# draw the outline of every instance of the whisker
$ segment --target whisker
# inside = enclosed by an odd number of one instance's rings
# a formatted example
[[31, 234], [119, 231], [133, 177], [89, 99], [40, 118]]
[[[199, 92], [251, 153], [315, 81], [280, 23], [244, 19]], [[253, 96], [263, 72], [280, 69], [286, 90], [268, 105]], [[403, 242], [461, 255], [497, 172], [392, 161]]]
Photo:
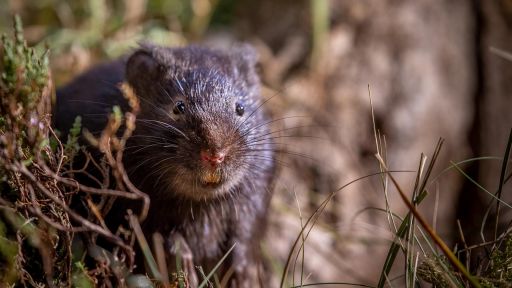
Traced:
[[269, 138], [255, 139], [254, 142], [252, 138], [251, 141], [252, 142], [247, 142], [247, 145], [252, 145], [250, 144], [258, 143], [271, 140], [276, 139], [296, 138], [315, 139], [327, 141], [329, 139], [316, 136], [306, 135], [282, 135], [280, 136], [274, 136]]
[[265, 152], [274, 151], [281, 154], [304, 157], [304, 158], [315, 161], [315, 162], [319, 162], [319, 159], [316, 159], [306, 154], [301, 153], [293, 151], [284, 150], [268, 149], [252, 149], [251, 152]]
[[289, 128], [281, 129], [273, 131], [268, 132], [263, 134], [254, 136], [254, 138], [262, 137], [271, 135], [286, 131], [292, 130], [294, 129], [305, 128], [320, 127], [322, 126], [312, 125], [306, 125], [302, 126], [292, 127]]
[[156, 126], [162, 126], [166, 128], [168, 128], [178, 133], [184, 137], [186, 139], [190, 141], [190, 137], [186, 136], [184, 132], [168, 123], [157, 120], [151, 119], [137, 119], [135, 120], [146, 124], [152, 124]]
[[[147, 174], [141, 181], [141, 185], [143, 185], [146, 180], [153, 175], [159, 173], [163, 169], [160, 165], [160, 168], [158, 168]], [[163, 162], [169, 161], [175, 159], [175, 157], [167, 157], [163, 159], [162, 159], [156, 163], [152, 165], [152, 169], [153, 168], [157, 167]]]
[[141, 146], [143, 146], [135, 151], [131, 151], [129, 152], [135, 154], [137, 153], [145, 149], [146, 149], [157, 146], [162, 146], [161, 143], [157, 143], [155, 144], [141, 145], [133, 146], [125, 148], [125, 150], [128, 150], [132, 148], [137, 148]]
[[308, 118], [312, 116], [287, 116], [289, 117], [284, 117], [271, 120], [261, 123], [258, 124], [254, 126], [247, 128], [247, 130], [243, 131], [240, 134], [238, 138], [241, 139], [242, 139], [248, 135], [253, 131], [261, 127], [265, 126], [269, 126], [269, 124], [284, 120], [288, 119], [297, 118]]
[[138, 170], [141, 166], [150, 161], [157, 159], [161, 159], [161, 155], [156, 155], [147, 158], [141, 162], [136, 166], [129, 169], [129, 172], [132, 173]]
[[234, 132], [238, 132], [241, 126], [257, 112], [263, 105], [275, 97], [279, 95], [282, 91], [277, 91], [275, 94], [265, 100], [261, 103], [245, 118], [234, 130]]
[[155, 104], [148, 100], [143, 97], [139, 97], [139, 99], [140, 99], [146, 103], [150, 105], [158, 111], [163, 112], [163, 114], [172, 119], [172, 115], [167, 111], [162, 108], [155, 105]]
[[163, 166], [163, 168], [158, 170], [161, 171], [160, 176], [156, 179], [154, 184], [153, 187], [156, 188], [158, 187], [158, 185], [162, 179], [163, 176], [169, 174], [168, 171], [172, 166], [170, 165], [166, 166]]
[[164, 91], [164, 93], [170, 100], [174, 105], [175, 103], [175, 102], [172, 97], [166, 89], [159, 83], [157, 83], [158, 86], [163, 93]]
[[158, 139], [169, 140], [169, 138], [168, 137], [158, 136], [146, 134], [137, 134], [133, 135], [129, 138], [139, 138], [148, 139], [146, 138]]

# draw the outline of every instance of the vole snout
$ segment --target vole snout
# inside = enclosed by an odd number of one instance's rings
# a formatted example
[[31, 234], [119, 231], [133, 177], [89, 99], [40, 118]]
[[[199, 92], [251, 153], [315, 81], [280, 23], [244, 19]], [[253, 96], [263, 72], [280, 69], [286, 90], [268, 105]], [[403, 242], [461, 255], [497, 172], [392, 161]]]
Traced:
[[207, 150], [201, 150], [200, 155], [201, 160], [203, 164], [208, 165], [212, 167], [216, 167], [224, 161], [227, 152], [225, 149], [219, 150], [213, 150], [209, 149]]

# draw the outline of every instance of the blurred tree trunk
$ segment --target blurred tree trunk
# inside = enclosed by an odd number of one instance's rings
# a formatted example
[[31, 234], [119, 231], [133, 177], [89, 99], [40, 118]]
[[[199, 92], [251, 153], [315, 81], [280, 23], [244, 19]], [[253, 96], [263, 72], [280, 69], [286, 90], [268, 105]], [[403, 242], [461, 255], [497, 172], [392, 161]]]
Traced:
[[[311, 64], [311, 18], [310, 1], [285, 0], [279, 1], [271, 0], [253, 1], [245, 0], [241, 6], [238, 27], [248, 35], [256, 35], [263, 41], [260, 46], [265, 82], [281, 92], [271, 102], [277, 118], [304, 115], [309, 117], [284, 119], [281, 128], [298, 127], [282, 134], [296, 136], [285, 143], [285, 149], [304, 153], [311, 157], [284, 156], [283, 162], [289, 164], [282, 169], [277, 188], [270, 236], [279, 255], [284, 255], [292, 238], [297, 236], [300, 223], [297, 215], [286, 211], [297, 211], [295, 193], [303, 209], [303, 215], [309, 215], [328, 194], [355, 178], [379, 171], [374, 155], [376, 151], [367, 86], [371, 88], [377, 128], [386, 136], [387, 158], [391, 170], [417, 170], [421, 152], [430, 158], [439, 136], [446, 139], [434, 176], [448, 166], [451, 159], [456, 162], [470, 157], [468, 140], [473, 118], [475, 93], [477, 89], [475, 23], [472, 3], [467, 1], [359, 1], [329, 1], [329, 29], [317, 63]], [[310, 281], [321, 280], [326, 281], [337, 280], [376, 283], [392, 236], [384, 213], [376, 212], [357, 213], [367, 207], [384, 207], [384, 192], [377, 176], [370, 180], [359, 181], [338, 193], [323, 221], [336, 227], [336, 233], [320, 227], [312, 235], [306, 250], [306, 274], [312, 273]], [[429, 187], [430, 195], [421, 205], [424, 215], [433, 222], [439, 233], [446, 239], [454, 236], [452, 227], [461, 177], [456, 171], [445, 174]], [[391, 210], [405, 216], [405, 207], [390, 185], [389, 197]], [[415, 174], [396, 174], [406, 191], [412, 191]], [[317, 141], [307, 136], [321, 137]]]
[[[496, 48], [507, 53], [512, 53], [512, 0], [500, 0], [498, 1], [474, 1], [478, 28], [475, 32], [477, 41], [478, 81], [476, 97], [476, 113], [470, 140], [475, 156], [488, 156], [503, 157], [507, 143], [507, 139], [512, 127], [512, 80], [512, 60], [492, 51]], [[481, 242], [480, 229], [482, 225], [482, 216], [486, 211], [492, 198], [473, 185], [468, 183], [461, 194], [458, 215], [463, 225], [469, 245]], [[470, 176], [492, 193], [496, 192], [499, 185], [502, 161], [480, 161], [473, 164], [470, 168]], [[492, 205], [491, 213], [485, 227], [487, 240], [494, 238], [495, 222], [495, 205]], [[510, 203], [512, 202], [512, 187], [509, 183], [502, 188], [503, 199]], [[500, 225], [508, 225], [511, 218], [510, 209], [504, 208], [501, 213]]]

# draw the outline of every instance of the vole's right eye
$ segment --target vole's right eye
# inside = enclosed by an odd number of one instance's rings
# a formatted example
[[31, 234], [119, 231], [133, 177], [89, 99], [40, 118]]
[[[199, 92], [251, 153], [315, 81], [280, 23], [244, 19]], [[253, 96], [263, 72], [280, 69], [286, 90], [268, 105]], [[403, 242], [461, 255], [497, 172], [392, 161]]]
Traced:
[[237, 115], [242, 116], [243, 116], [243, 115], [245, 111], [245, 107], [240, 103], [236, 103], [235, 110], [237, 114]]
[[184, 103], [182, 102], [184, 101], [177, 101], [175, 104], [173, 111], [174, 114], [183, 114], [185, 112], [185, 108], [186, 108]]

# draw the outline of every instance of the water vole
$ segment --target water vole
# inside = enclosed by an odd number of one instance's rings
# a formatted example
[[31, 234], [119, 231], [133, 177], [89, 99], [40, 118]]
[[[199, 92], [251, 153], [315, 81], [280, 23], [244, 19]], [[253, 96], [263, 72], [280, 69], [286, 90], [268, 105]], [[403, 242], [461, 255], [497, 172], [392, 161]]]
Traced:
[[229, 282], [231, 287], [253, 287], [257, 282], [255, 270], [259, 264], [260, 253], [259, 248], [271, 195], [270, 185], [274, 167], [274, 156], [268, 119], [263, 110], [259, 87], [259, 79], [255, 71], [256, 54], [251, 47], [244, 45], [225, 51], [195, 46], [180, 48], [169, 48], [145, 44], [128, 58], [99, 66], [85, 73], [58, 91], [55, 124], [60, 131], [67, 131], [76, 116], [81, 114], [83, 127], [91, 131], [101, 131], [114, 104], [126, 108], [125, 101], [116, 85], [124, 80], [132, 87], [139, 98], [141, 107], [134, 134], [128, 141], [123, 160], [132, 181], [139, 189], [149, 194], [151, 199], [149, 214], [142, 226], [148, 238], [153, 232], [159, 232], [168, 239], [169, 250], [173, 250], [176, 241], [182, 241], [190, 251], [193, 264], [209, 271], [236, 242], [235, 246], [221, 272], [233, 272]]

